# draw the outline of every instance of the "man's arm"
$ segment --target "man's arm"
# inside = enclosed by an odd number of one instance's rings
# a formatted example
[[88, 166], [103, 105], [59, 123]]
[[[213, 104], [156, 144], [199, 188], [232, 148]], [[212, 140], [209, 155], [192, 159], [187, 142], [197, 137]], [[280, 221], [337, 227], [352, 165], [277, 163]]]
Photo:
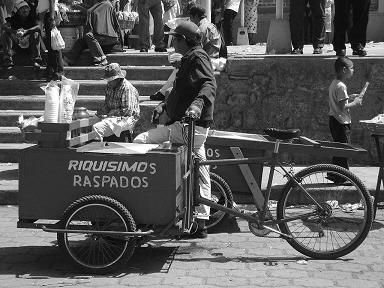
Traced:
[[195, 65], [191, 70], [191, 74], [190, 78], [192, 86], [199, 91], [195, 99], [191, 104], [189, 109], [195, 109], [199, 111], [199, 116], [204, 105], [210, 106], [214, 101], [215, 96], [216, 92], [216, 82], [209, 58], [209, 57], [204, 56], [200, 58], [196, 58]]

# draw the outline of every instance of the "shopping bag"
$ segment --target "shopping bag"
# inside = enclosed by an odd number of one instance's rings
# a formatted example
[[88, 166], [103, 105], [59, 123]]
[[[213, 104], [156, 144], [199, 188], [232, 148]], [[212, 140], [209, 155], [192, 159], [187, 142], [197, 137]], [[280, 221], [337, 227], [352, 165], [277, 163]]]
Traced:
[[65, 43], [62, 37], [60, 31], [56, 28], [58, 27], [54, 27], [51, 31], [51, 48], [54, 50], [61, 50], [65, 48]]

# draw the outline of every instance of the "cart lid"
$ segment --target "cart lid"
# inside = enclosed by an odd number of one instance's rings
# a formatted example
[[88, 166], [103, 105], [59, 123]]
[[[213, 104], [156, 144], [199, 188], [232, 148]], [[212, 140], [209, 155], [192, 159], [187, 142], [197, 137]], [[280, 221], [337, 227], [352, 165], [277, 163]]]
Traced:
[[106, 154], [104, 153], [117, 154], [127, 154], [125, 155], [134, 154], [146, 154], [151, 150], [159, 147], [159, 144], [143, 144], [135, 143], [113, 142], [92, 142], [81, 147], [77, 149], [77, 152], [101, 153]]

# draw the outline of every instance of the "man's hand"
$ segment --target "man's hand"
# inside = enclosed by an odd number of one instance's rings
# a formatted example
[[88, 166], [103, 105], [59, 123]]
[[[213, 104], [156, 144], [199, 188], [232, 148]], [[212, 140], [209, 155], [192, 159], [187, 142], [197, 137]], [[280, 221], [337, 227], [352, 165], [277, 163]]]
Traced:
[[200, 118], [201, 112], [199, 108], [195, 106], [190, 106], [186, 112], [185, 114], [188, 118], [189, 117], [193, 119], [197, 119]]
[[160, 115], [164, 112], [165, 103], [163, 103], [159, 104], [153, 111], [152, 116], [152, 123], [154, 124], [158, 124], [159, 122]]

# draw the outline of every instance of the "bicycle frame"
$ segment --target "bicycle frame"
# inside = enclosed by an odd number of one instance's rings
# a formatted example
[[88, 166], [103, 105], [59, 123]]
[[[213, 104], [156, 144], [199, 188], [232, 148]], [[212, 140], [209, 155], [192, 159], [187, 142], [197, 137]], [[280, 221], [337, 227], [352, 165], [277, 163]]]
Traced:
[[[268, 202], [270, 198], [272, 187], [272, 183], [276, 166], [279, 166], [284, 172], [285, 176], [289, 178], [289, 181], [293, 181], [313, 202], [320, 210], [323, 210], [320, 204], [303, 188], [298, 179], [284, 168], [279, 160], [279, 150], [280, 140], [276, 140], [272, 156], [244, 158], [240, 159], [222, 159], [201, 161], [193, 156], [193, 149], [195, 126], [195, 121], [192, 119], [188, 119], [188, 126], [193, 129], [188, 129], [188, 147], [187, 172], [185, 176], [192, 177], [193, 181], [187, 180], [186, 203], [186, 216], [184, 219], [184, 231], [188, 231], [193, 219], [193, 207], [202, 204], [229, 214], [246, 220], [249, 222], [254, 222], [258, 223], [265, 228], [289, 238], [292, 236], [284, 234], [279, 231], [264, 225], [272, 225], [291, 221], [305, 217], [315, 216], [316, 212], [304, 214], [299, 216], [282, 219], [274, 219], [265, 221], [268, 210]], [[203, 165], [236, 165], [262, 163], [269, 162], [270, 169], [267, 186], [267, 192], [265, 196], [257, 186], [256, 191], [251, 191], [253, 196], [254, 202], [258, 211], [258, 217], [243, 213], [235, 208], [228, 208], [200, 196], [199, 185], [199, 167]]]

